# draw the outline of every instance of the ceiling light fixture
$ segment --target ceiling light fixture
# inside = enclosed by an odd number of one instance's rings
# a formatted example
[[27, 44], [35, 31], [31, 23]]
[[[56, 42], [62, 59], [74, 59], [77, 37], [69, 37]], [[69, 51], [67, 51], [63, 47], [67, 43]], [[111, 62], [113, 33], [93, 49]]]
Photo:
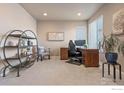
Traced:
[[77, 13], [78, 16], [81, 16], [81, 13]]
[[44, 16], [47, 16], [47, 13], [43, 13]]

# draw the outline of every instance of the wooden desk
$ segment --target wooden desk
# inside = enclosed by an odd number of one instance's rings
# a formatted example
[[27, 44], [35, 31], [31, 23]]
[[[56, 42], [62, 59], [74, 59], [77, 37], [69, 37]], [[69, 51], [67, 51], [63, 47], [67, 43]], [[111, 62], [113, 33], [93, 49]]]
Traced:
[[97, 49], [79, 49], [79, 51], [82, 51], [82, 60], [85, 66], [88, 67], [98, 67], [99, 65], [99, 50]]
[[[87, 67], [98, 67], [99, 65], [99, 50], [97, 49], [83, 49], [77, 48], [79, 49], [77, 50], [82, 52], [82, 63]], [[65, 47], [61, 48], [60, 49], [60, 59], [63, 60], [68, 60], [68, 48], [63, 48]]]

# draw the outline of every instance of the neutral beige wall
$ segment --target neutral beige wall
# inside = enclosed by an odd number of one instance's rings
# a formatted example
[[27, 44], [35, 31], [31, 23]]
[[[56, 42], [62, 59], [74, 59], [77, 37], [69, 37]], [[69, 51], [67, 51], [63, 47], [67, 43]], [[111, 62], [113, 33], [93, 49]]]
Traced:
[[[112, 30], [112, 22], [113, 14], [120, 10], [120, 9], [124, 8], [124, 4], [105, 4], [104, 6], [91, 17], [88, 22], [89, 23], [96, 19], [98, 16], [103, 15], [104, 24], [103, 28], [105, 36], [106, 35], [110, 34]], [[124, 56], [123, 58], [120, 54], [119, 57], [119, 61], [118, 59], [119, 63], [123, 64], [122, 65], [122, 69], [124, 72]], [[103, 61], [105, 61], [104, 54], [99, 58]]]
[[[68, 44], [69, 40], [75, 40], [76, 35], [75, 37], [75, 35], [76, 27], [80, 26], [84, 26], [86, 31], [87, 29], [87, 23], [85, 20], [84, 22], [80, 21], [46, 21], [42, 22], [43, 21], [39, 22], [38, 23], [38, 32], [37, 32], [39, 40], [39, 44], [42, 46], [44, 46], [48, 48], [51, 48], [51, 54], [54, 56], [58, 56], [60, 51], [59, 52], [61, 46], [62, 47], [68, 47]], [[50, 32], [64, 32], [64, 41], [57, 41], [59, 42], [55, 41], [48, 41], [47, 38], [47, 33]]]
[[[32, 16], [28, 14], [29, 13], [25, 11], [23, 7], [22, 8], [19, 4], [13, 3], [5, 3], [7, 4], [1, 3], [0, 6], [0, 38], [1, 40], [1, 36], [7, 32], [12, 30], [17, 29], [24, 30], [29, 29], [35, 32], [36, 34], [36, 30], [37, 26], [36, 21]], [[3, 59], [3, 55], [1, 54], [2, 52], [0, 47], [0, 55]], [[13, 51], [9, 52], [8, 54], [12, 55]], [[0, 63], [0, 67], [2, 66]]]
[[3, 4], [2, 2], [0, 5], [0, 34], [4, 34], [6, 32], [11, 30], [16, 29], [24, 30], [29, 29], [35, 32], [36, 32], [36, 20], [24, 10], [24, 8], [18, 4], [14, 3], [9, 3]]

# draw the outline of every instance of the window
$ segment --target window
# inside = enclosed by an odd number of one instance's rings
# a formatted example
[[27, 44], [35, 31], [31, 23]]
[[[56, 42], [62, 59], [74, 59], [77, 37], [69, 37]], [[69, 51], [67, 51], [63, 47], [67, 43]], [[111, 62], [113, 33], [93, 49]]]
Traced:
[[96, 21], [93, 21], [93, 22], [89, 24], [89, 31], [88, 35], [89, 39], [88, 40], [89, 48], [97, 48], [97, 28]]
[[76, 28], [76, 40], [87, 40], [87, 35], [86, 28], [81, 26], [80, 28], [80, 26]]
[[89, 24], [89, 28], [88, 37], [88, 42], [89, 48], [101, 48], [99, 47], [103, 39], [103, 15], [102, 15], [100, 16], [95, 20]]

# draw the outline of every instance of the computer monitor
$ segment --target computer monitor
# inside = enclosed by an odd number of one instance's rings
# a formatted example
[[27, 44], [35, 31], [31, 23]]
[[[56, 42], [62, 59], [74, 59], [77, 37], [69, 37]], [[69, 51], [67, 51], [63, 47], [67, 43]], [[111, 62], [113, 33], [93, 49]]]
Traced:
[[86, 40], [75, 40], [75, 45], [78, 46], [84, 46], [82, 45], [86, 44]]

